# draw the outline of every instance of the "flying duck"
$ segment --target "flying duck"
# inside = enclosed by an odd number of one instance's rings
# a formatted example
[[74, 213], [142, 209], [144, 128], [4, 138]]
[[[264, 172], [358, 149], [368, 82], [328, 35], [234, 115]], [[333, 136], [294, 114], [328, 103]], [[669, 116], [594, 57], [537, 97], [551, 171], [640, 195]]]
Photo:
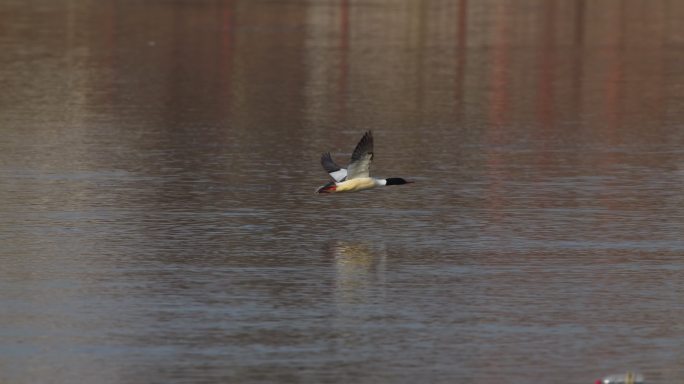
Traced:
[[370, 165], [373, 158], [373, 139], [371, 131], [367, 131], [356, 146], [352, 154], [350, 163], [346, 169], [339, 166], [332, 159], [330, 153], [324, 153], [321, 157], [321, 163], [326, 172], [332, 177], [333, 181], [317, 189], [317, 193], [325, 193], [356, 192], [380, 186], [401, 185], [413, 182], [407, 181], [402, 178], [391, 178], [381, 179], [370, 177]]

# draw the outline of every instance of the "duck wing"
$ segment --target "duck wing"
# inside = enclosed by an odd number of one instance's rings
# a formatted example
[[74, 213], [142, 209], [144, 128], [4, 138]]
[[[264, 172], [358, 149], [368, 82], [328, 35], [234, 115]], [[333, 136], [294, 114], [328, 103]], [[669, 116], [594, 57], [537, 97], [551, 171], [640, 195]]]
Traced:
[[344, 180], [347, 176], [347, 169], [342, 168], [336, 164], [329, 153], [324, 153], [321, 157], [321, 163], [323, 167], [336, 182], [340, 182]]
[[367, 131], [358, 143], [354, 150], [349, 164], [347, 170], [347, 179], [353, 179], [357, 178], [370, 177], [370, 165], [373, 158], [373, 139], [371, 131]]

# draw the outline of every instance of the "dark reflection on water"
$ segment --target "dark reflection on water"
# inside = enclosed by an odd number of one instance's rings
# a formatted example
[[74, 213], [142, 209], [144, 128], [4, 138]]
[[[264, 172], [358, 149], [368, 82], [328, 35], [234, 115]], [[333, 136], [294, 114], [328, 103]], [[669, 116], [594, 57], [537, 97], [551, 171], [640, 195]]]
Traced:
[[[0, 5], [5, 21], [0, 40], [0, 133], [0, 382], [507, 382], [589, 382], [610, 373], [639, 369], [652, 382], [683, 381], [684, 297], [683, 100], [684, 6], [672, 1], [378, 1], [274, 2], [252, 1], [38, 1], [29, 5], [11, 0]], [[417, 184], [344, 196], [315, 196], [312, 191], [326, 180], [317, 160], [322, 150], [344, 159], [365, 129], [373, 129], [376, 140], [375, 174], [416, 179]]]

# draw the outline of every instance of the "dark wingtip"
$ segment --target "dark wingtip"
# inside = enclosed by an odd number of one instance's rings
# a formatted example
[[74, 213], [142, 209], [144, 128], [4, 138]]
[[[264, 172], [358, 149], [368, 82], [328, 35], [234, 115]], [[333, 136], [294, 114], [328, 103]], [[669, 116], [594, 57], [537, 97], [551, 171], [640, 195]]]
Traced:
[[352, 162], [357, 160], [364, 156], [368, 152], [372, 157], [373, 149], [373, 138], [372, 133], [369, 129], [359, 141], [356, 146], [352, 154], [352, 159], [351, 157]]
[[321, 164], [325, 171], [329, 173], [337, 171], [342, 168], [340, 168], [340, 166], [335, 163], [331, 156], [329, 152], [321, 154]]

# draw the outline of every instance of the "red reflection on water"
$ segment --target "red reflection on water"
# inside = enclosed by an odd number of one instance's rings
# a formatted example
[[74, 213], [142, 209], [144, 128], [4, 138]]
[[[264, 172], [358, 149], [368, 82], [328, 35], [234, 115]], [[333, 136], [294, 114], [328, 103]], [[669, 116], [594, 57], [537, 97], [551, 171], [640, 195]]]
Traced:
[[338, 70], [339, 74], [337, 85], [337, 107], [339, 118], [343, 121], [346, 119], [347, 109], [348, 87], [349, 77], [349, 53], [350, 45], [349, 43], [350, 27], [349, 0], [341, 0], [340, 5], [340, 30], [338, 46], [339, 50]]
[[234, 41], [235, 27], [235, 8], [232, 0], [226, 0], [226, 2], [221, 4], [221, 23], [223, 26], [223, 32], [221, 35], [221, 46], [219, 59], [220, 63], [220, 69], [218, 73], [219, 76], [220, 90], [222, 97], [226, 119], [230, 118], [232, 102], [232, 85], [233, 59], [235, 47]]
[[459, 3], [457, 20], [458, 18], [458, 24], [456, 40], [457, 44], [456, 51], [456, 70], [455, 85], [456, 117], [459, 122], [462, 119], [464, 103], [464, 78], [466, 66], [467, 42], [467, 24], [468, 0], [461, 0]]
[[489, 100], [488, 104], [489, 110], [489, 123], [486, 129], [488, 138], [487, 155], [487, 171], [491, 182], [488, 188], [487, 204], [496, 214], [498, 219], [503, 215], [502, 210], [503, 203], [501, 174], [503, 162], [500, 146], [504, 145], [505, 131], [510, 115], [509, 111], [510, 99], [510, 80], [509, 76], [510, 58], [510, 40], [509, 21], [505, 15], [509, 12], [506, 3], [497, 3], [494, 12], [495, 27], [493, 28], [490, 79]]
[[[538, 56], [539, 64], [539, 76], [536, 103], [537, 118], [541, 129], [539, 142], [546, 146], [554, 128], [554, 104], [555, 100], [554, 89], [556, 58], [555, 52], [556, 26], [556, 22], [555, 18], [556, 8], [554, 1], [549, 1], [544, 4], [543, 14], [544, 13], [542, 34], [540, 36], [540, 48]], [[548, 163], [552, 154], [545, 148], [541, 148], [540, 161], [542, 165]]]

